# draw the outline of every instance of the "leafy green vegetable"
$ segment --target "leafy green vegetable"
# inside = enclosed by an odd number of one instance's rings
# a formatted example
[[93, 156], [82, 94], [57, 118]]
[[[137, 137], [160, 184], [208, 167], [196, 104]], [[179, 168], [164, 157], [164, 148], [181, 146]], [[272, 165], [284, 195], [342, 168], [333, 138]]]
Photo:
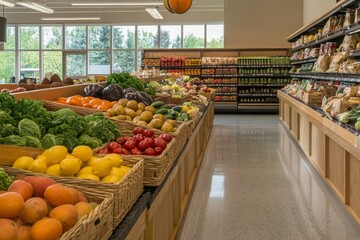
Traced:
[[0, 137], [6, 137], [10, 135], [17, 135], [18, 133], [18, 129], [12, 125], [10, 124], [5, 124], [1, 126], [0, 131]]
[[121, 135], [119, 130], [117, 126], [113, 123], [107, 119], [106, 119], [104, 115], [100, 114], [94, 114], [85, 117], [85, 122], [86, 120], [89, 126], [85, 133], [91, 137], [94, 137], [98, 139], [103, 143], [105, 143], [113, 140], [117, 138]]
[[360, 129], [360, 121], [357, 121], [355, 124], [355, 129], [359, 131]]
[[130, 88], [134, 88], [140, 91], [144, 91], [144, 85], [137, 77], [133, 76], [132, 76], [128, 73], [122, 72], [124, 73], [115, 73], [111, 74], [107, 77], [106, 84], [107, 86], [113, 84], [117, 84], [121, 86], [121, 87], [125, 89]]
[[13, 109], [16, 103], [15, 98], [11, 95], [9, 93], [3, 92], [1, 93], [0, 94], [0, 109], [8, 113], [10, 113]]
[[5, 111], [1, 110], [0, 111], [0, 126], [4, 124], [10, 124], [14, 126], [17, 126], [17, 123], [13, 117], [11, 117], [9, 113]]
[[9, 145], [22, 146], [26, 146], [26, 142], [25, 139], [17, 135], [12, 135], [5, 137], [2, 141], [1, 140], [2, 144]]
[[3, 168], [0, 168], [0, 190], [5, 190], [5, 192], [12, 183], [13, 181], [13, 178], [7, 174]]
[[56, 142], [56, 136], [51, 134], [47, 134], [41, 139], [41, 143], [44, 149], [47, 149], [53, 146], [57, 145]]
[[29, 119], [25, 118], [20, 121], [18, 127], [20, 137], [21, 136], [34, 136], [39, 139], [40, 137], [41, 139], [41, 132], [39, 126], [33, 121]]
[[80, 136], [78, 143], [80, 145], [85, 145], [91, 147], [93, 149], [101, 146], [102, 144], [101, 140], [98, 139], [94, 137], [90, 137], [89, 135], [85, 134], [84, 134]]
[[26, 142], [26, 146], [28, 147], [37, 148], [41, 148], [39, 149], [43, 148], [43, 147], [39, 139], [35, 137], [31, 136], [25, 136], [22, 138], [24, 138]]
[[156, 89], [158, 88], [153, 85], [154, 84], [148, 83], [143, 84], [145, 85], [145, 87], [144, 92], [145, 92], [151, 96], [155, 96], [156, 94]]

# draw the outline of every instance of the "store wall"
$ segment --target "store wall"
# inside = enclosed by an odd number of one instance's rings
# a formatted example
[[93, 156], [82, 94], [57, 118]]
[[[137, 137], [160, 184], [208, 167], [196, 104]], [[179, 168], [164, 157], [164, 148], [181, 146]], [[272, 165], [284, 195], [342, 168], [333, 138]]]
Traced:
[[328, 10], [332, 8], [336, 3], [336, 0], [302, 0], [304, 1], [304, 5], [303, 14], [304, 14], [303, 23], [305, 25], [311, 22], [315, 19], [317, 18]]
[[301, 27], [303, 23], [303, 1], [297, 0], [274, 0], [270, 1], [258, 0], [243, 0], [239, 1], [235, 0], [225, 0], [224, 17], [224, 30], [225, 48], [280, 48], [289, 46], [285, 38]]

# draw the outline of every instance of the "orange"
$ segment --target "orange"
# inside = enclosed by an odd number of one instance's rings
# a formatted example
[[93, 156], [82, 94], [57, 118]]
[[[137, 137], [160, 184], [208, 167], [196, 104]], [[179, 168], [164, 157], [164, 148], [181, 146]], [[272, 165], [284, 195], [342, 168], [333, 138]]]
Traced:
[[65, 204], [55, 208], [49, 213], [49, 217], [52, 218], [59, 220], [61, 222], [63, 229], [64, 233], [65, 232], [72, 228], [77, 223], [78, 219], [78, 212], [74, 205], [69, 204]]
[[47, 201], [53, 206], [56, 207], [65, 204], [74, 204], [76, 199], [74, 198], [74, 194], [67, 188], [60, 184], [56, 184], [49, 186], [45, 191], [44, 196]]
[[92, 99], [89, 103], [90, 104], [93, 106], [96, 105], [100, 105], [101, 104], [101, 100], [97, 98]]
[[18, 234], [17, 239], [18, 240], [31, 240], [31, 227], [29, 226], [19, 226]]
[[59, 220], [50, 218], [46, 218], [39, 221], [34, 224], [31, 228], [31, 239], [34, 240], [55, 240], [59, 239], [63, 232], [62, 224]]
[[104, 105], [108, 107], [109, 109], [111, 107], [112, 103], [106, 100], [103, 100], [102, 103], [102, 105]]
[[91, 214], [89, 213], [93, 210], [90, 204], [85, 202], [79, 202], [74, 205], [78, 213], [78, 220], [79, 220], [85, 216]]
[[90, 100], [86, 98], [81, 98], [82, 105], [87, 104], [91, 101]]
[[105, 105], [102, 104], [98, 106], [97, 109], [97, 110], [106, 111], [110, 108], [109, 107]]
[[88, 103], [86, 103], [81, 106], [88, 108], [92, 108], [92, 105]]
[[21, 180], [16, 180], [9, 186], [8, 191], [9, 192], [16, 192], [20, 194], [23, 198], [25, 202], [26, 201], [32, 197], [33, 193], [33, 188], [31, 184], [25, 181]]
[[96, 105], [92, 105], [93, 110], [94, 109], [96, 109], [101, 105], [99, 104], [94, 104]]
[[74, 202], [74, 204], [79, 202], [80, 201], [80, 197], [79, 192], [74, 188], [70, 187], [66, 188], [73, 194]]
[[0, 218], [0, 239], [3, 240], [17, 240], [18, 230], [18, 228], [17, 224], [13, 221], [9, 219]]
[[32, 224], [39, 220], [40, 220], [46, 216], [48, 212], [48, 208], [47, 204], [42, 198], [36, 197], [28, 200], [24, 203], [24, 207], [21, 213], [20, 214], [20, 219], [26, 223]]
[[0, 218], [15, 218], [19, 215], [22, 210], [24, 206], [24, 202], [23, 197], [19, 194], [15, 192], [6, 192], [8, 193], [1, 194], [0, 197]]
[[73, 97], [68, 97], [66, 101], [67, 104], [72, 105], [79, 106], [83, 105], [81, 103], [81, 101], [79, 97], [71, 96]]

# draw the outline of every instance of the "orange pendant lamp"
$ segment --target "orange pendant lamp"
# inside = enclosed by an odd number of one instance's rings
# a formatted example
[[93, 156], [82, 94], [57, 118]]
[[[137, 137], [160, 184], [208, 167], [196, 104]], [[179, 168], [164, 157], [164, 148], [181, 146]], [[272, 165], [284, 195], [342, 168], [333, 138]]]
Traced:
[[181, 14], [183, 14], [187, 12], [190, 8], [192, 4], [192, 0], [164, 0], [164, 5], [167, 10], [172, 13]]

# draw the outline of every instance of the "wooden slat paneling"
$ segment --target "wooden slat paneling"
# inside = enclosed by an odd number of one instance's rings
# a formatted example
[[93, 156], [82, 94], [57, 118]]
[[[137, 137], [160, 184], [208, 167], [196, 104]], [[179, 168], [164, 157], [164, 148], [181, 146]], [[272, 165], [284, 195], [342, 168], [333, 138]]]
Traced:
[[329, 179], [338, 192], [342, 195], [343, 199], [345, 196], [345, 178], [344, 173], [345, 175], [345, 150], [339, 145], [334, 141], [331, 139], [329, 139], [329, 147], [328, 149], [329, 153], [328, 158], [329, 156]]

